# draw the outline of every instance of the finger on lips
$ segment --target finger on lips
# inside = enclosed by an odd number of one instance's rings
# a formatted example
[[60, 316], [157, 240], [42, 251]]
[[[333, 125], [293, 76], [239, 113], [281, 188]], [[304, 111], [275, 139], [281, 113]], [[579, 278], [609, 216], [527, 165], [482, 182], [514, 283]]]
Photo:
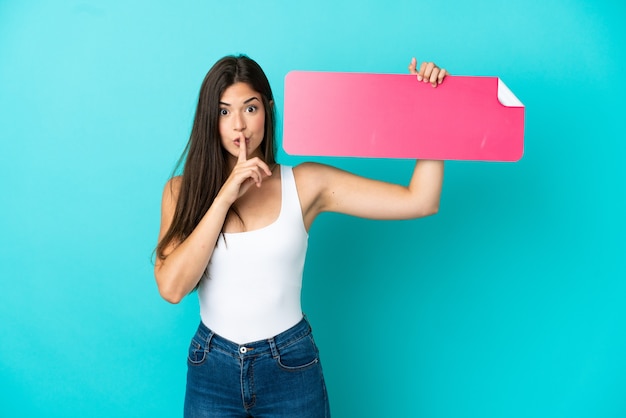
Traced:
[[239, 137], [239, 150], [238, 161], [241, 162], [245, 162], [247, 159], [247, 146], [245, 137], [242, 133]]

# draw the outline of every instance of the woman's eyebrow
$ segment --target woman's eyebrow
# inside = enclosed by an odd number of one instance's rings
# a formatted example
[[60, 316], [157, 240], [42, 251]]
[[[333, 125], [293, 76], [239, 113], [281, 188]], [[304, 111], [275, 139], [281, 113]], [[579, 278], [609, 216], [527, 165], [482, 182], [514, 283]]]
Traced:
[[[256, 96], [254, 96], [244, 101], [243, 103], [246, 104], [250, 103], [250, 102], [255, 100], [260, 101]], [[227, 106], [230, 106], [231, 104], [221, 101], [218, 103], [221, 105]]]

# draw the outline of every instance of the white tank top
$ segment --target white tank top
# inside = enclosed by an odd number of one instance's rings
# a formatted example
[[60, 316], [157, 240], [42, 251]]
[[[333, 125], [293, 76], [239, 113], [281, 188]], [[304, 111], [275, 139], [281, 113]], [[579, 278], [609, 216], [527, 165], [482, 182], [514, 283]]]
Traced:
[[290, 328], [302, 319], [301, 300], [302, 276], [309, 236], [303, 223], [302, 212], [291, 167], [280, 166], [281, 180], [281, 207], [279, 216], [273, 223], [260, 229], [238, 233], [225, 233], [219, 239], [207, 269], [198, 289], [201, 319], [206, 326], [219, 335], [238, 344], [242, 344], [270, 338]]

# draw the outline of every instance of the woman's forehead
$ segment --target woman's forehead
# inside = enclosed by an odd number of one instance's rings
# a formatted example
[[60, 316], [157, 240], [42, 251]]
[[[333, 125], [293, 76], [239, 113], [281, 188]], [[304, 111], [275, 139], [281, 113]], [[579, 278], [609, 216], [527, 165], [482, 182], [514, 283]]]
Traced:
[[254, 98], [261, 100], [261, 94], [257, 91], [252, 88], [248, 83], [238, 82], [225, 89], [219, 101], [230, 104], [242, 103]]

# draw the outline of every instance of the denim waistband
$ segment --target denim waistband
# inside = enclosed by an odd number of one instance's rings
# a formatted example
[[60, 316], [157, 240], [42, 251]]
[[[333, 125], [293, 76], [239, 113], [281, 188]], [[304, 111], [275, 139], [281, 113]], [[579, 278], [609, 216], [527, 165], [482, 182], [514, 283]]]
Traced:
[[309, 335], [312, 331], [309, 323], [305, 316], [297, 324], [283, 332], [271, 338], [243, 344], [238, 344], [220, 336], [212, 331], [201, 321], [196, 334], [198, 338], [200, 338], [205, 341], [209, 351], [215, 348], [238, 357], [245, 356], [254, 356], [267, 353], [271, 353], [273, 357], [277, 357], [281, 348], [289, 345]]

